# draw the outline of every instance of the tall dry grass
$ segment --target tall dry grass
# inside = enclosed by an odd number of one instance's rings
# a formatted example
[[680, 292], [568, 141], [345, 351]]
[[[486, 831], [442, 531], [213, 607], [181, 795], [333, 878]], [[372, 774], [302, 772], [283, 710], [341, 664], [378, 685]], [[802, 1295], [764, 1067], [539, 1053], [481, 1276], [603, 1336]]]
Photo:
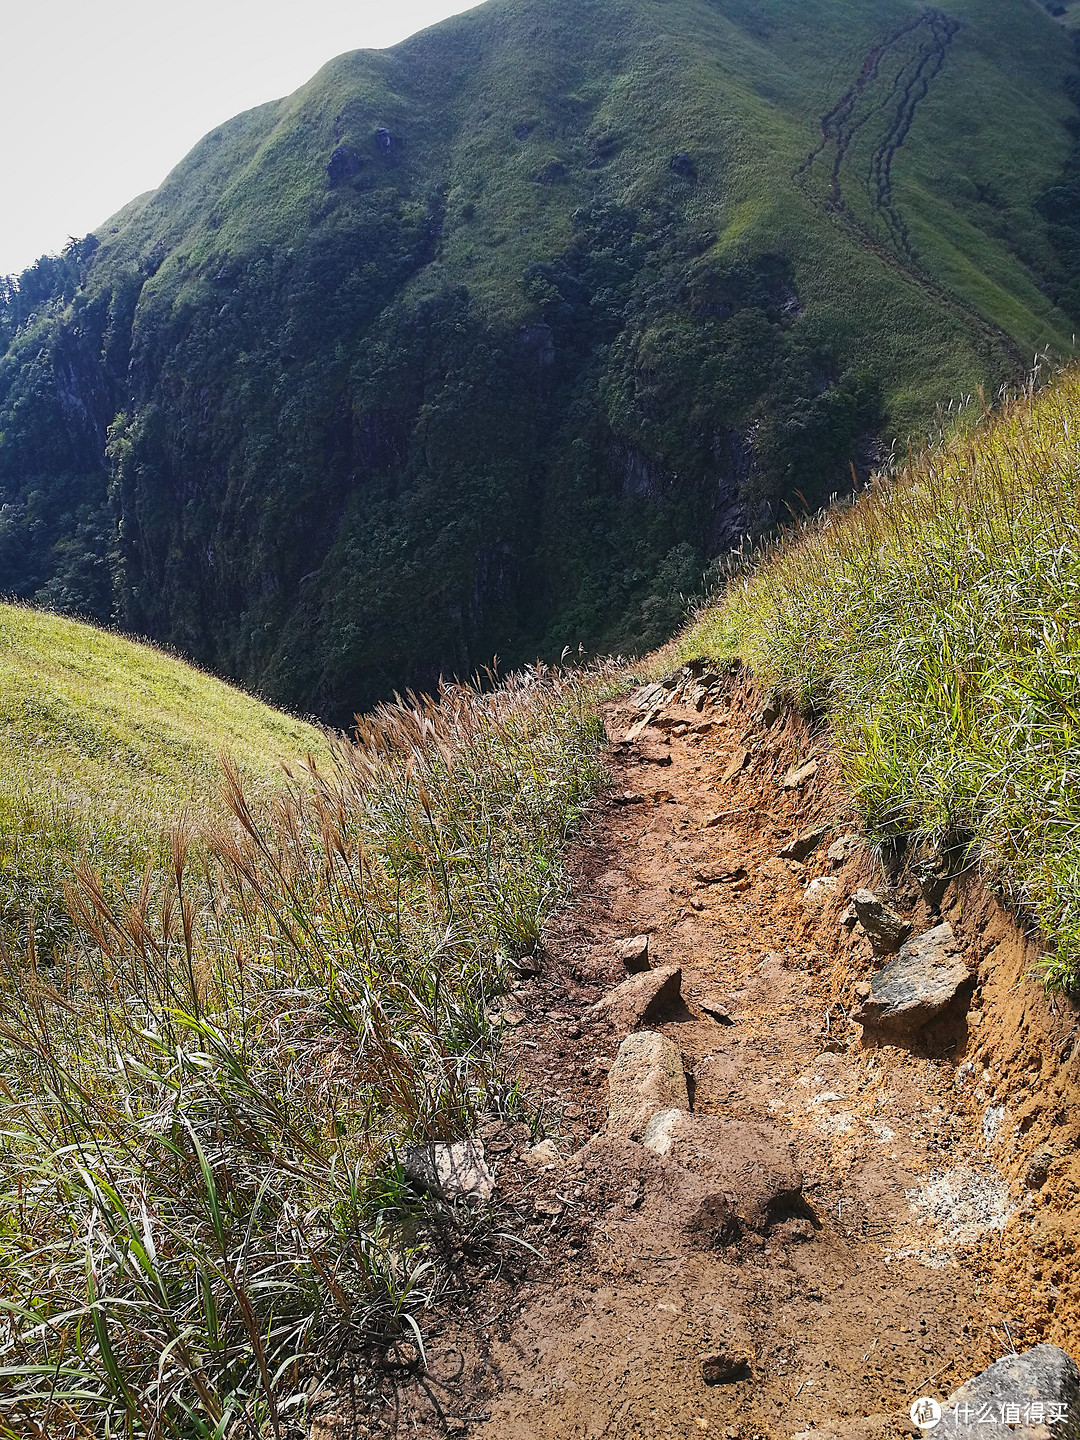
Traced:
[[190, 824], [177, 820], [167, 875], [150, 870], [138, 891], [118, 902], [85, 865], [72, 877], [68, 899], [81, 944], [64, 968], [5, 953], [0, 966], [0, 1434], [25, 1436], [282, 1437], [298, 1433], [315, 1382], [350, 1347], [411, 1328], [443, 1283], [427, 1240], [425, 1204], [407, 1190], [399, 1157], [404, 1143], [468, 1134], [478, 1113], [507, 1106], [487, 1009], [563, 891], [563, 843], [600, 778], [599, 724], [593, 699], [603, 674], [565, 676], [540, 669], [485, 694], [459, 687], [385, 706], [360, 724], [355, 743], [336, 742], [329, 763], [311, 762], [270, 807], [254, 809], [233, 766], [224, 767], [228, 819], [193, 844]]
[[959, 851], [974, 857], [1037, 921], [1049, 944], [1043, 971], [1050, 984], [1080, 984], [1080, 370], [1069, 369], [1043, 388], [1005, 400], [996, 411], [881, 478], [851, 507], [834, 509], [793, 530], [698, 615], [680, 641], [679, 651], [744, 656], [766, 683], [782, 687], [803, 706], [828, 711], [845, 776], [878, 841], [902, 843], [928, 866], [955, 865]]

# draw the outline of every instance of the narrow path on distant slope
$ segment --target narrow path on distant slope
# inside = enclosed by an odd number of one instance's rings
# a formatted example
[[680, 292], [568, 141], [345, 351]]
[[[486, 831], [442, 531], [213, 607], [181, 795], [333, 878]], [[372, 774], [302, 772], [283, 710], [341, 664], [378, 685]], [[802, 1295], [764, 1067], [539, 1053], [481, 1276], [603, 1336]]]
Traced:
[[[795, 172], [795, 179], [811, 174], [817, 161], [832, 156], [828, 174], [830, 203], [858, 224], [854, 211], [843, 195], [843, 181], [848, 178], [865, 191], [871, 214], [880, 219], [900, 259], [912, 265], [916, 262], [906, 225], [893, 200], [892, 162], [911, 129], [916, 109], [944, 64], [947, 50], [960, 24], [937, 9], [929, 9], [920, 16], [891, 33], [869, 52], [853, 85], [821, 119], [821, 140]], [[858, 141], [859, 157], [853, 161]]]

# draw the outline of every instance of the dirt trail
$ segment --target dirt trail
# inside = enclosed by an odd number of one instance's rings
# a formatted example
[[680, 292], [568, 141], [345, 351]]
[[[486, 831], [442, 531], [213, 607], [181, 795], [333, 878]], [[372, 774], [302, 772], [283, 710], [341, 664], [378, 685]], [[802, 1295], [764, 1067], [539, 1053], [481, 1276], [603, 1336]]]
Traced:
[[[523, 982], [503, 1006], [509, 1053], [530, 1086], [550, 1096], [546, 1124], [561, 1154], [554, 1168], [532, 1169], [524, 1129], [494, 1119], [483, 1130], [505, 1203], [544, 1263], [492, 1265], [460, 1315], [431, 1334], [427, 1383], [401, 1386], [379, 1422], [333, 1433], [466, 1433], [506, 1440], [585, 1437], [795, 1436], [808, 1429], [854, 1437], [911, 1433], [907, 1406], [921, 1393], [941, 1397], [1006, 1350], [1049, 1337], [1075, 1351], [1074, 1224], [1075, 1078], [1035, 1090], [1033, 1056], [1071, 1054], [1072, 1017], [1052, 1013], [1035, 987], [1016, 988], [1024, 952], [985, 893], [953, 886], [941, 902], [981, 968], [970, 1019], [941, 1023], [913, 1050], [866, 1044], [853, 1020], [854, 987], [876, 967], [866, 935], [840, 924], [848, 896], [862, 884], [883, 885], [863, 845], [841, 864], [827, 858], [829, 843], [856, 830], [825, 744], [790, 714], [765, 727], [754, 687], [735, 674], [703, 709], [672, 705], [635, 741], [614, 746], [612, 792], [575, 853], [575, 903], [549, 931], [542, 973]], [[647, 932], [652, 966], [681, 965], [683, 1004], [652, 1022], [681, 1052], [694, 1113], [750, 1123], [790, 1148], [803, 1178], [802, 1199], [728, 1231], [700, 1227], [669, 1166], [637, 1144], [597, 1148], [607, 1117], [607, 1069], [624, 1035], [596, 1024], [589, 1007], [625, 975], [614, 942]], [[728, 1383], [705, 1384], [699, 1357], [722, 1349], [747, 1356], [750, 1371]], [[787, 840], [819, 821], [831, 831], [804, 865], [777, 857]], [[1032, 1191], [1023, 1181], [1035, 1145], [1055, 1154], [1052, 1181]], [[642, 716], [629, 700], [607, 708], [608, 734], [618, 742]], [[914, 889], [893, 898], [923, 930], [937, 921]], [[818, 766], [801, 784], [784, 790], [783, 777], [812, 758]]]

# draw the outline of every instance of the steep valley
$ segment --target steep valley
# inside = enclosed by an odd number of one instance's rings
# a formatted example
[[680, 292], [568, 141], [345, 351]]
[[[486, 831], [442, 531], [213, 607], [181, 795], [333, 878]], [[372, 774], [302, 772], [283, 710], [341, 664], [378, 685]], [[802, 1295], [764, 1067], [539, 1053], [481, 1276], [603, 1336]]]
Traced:
[[578, 647], [637, 653], [667, 639], [708, 564], [783, 515], [860, 484], [893, 441], [924, 433], [937, 406], [1019, 374], [1039, 349], [1071, 350], [1079, 208], [1072, 156], [1076, 71], [1070, 30], [1032, 0], [927, 10], [909, 0], [492, 0], [387, 52], [342, 55], [294, 95], [232, 119], [207, 136], [162, 184], [66, 251], [4, 284], [0, 331], [0, 591], [162, 641], [275, 701], [338, 723], [402, 686]]

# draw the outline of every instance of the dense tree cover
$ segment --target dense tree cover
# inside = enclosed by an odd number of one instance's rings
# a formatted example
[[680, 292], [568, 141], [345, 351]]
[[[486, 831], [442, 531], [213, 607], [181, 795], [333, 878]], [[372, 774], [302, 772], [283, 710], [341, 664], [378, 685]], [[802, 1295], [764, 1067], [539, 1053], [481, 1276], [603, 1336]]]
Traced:
[[[342, 57], [293, 99], [243, 116], [210, 135], [154, 196], [0, 288], [0, 590], [156, 637], [280, 701], [337, 721], [393, 690], [501, 659], [506, 665], [575, 646], [641, 649], [665, 638], [712, 557], [771, 524], [785, 503], [815, 505], [869, 467], [881, 435], [963, 384], [1000, 377], [1018, 349], [964, 298], [888, 255], [795, 175], [813, 125], [730, 109], [731, 84], [775, 69], [784, 28], [752, 39], [718, 6], [575, 0], [575, 55], [567, 49], [567, 6], [539, 0], [496, 1], [383, 57]], [[1025, 348], [1040, 304], [1024, 257], [1008, 317]], [[842, 26], [855, 69], [885, 22], [868, 0]], [[1046, 265], [1052, 253], [1029, 203], [1006, 195], [1001, 212]], [[1062, 192], [1044, 186], [1045, 231], [1065, 253], [1070, 179]], [[1057, 42], [1035, 15], [1030, 62], [1042, 68]], [[824, 68], [813, 95], [835, 84], [833, 49], [805, 57]], [[637, 95], [624, 77], [650, 65], [661, 79]], [[696, 104], [701, 119], [691, 154], [685, 116]]]
[[430, 684], [441, 669], [466, 670], [498, 653], [508, 660], [581, 642], [649, 646], [667, 636], [713, 552], [772, 518], [778, 497], [823, 498], [880, 420], [880, 399], [870, 379], [841, 369], [801, 315], [788, 264], [777, 254], [729, 267], [708, 262], [711, 236], [684, 234], [677, 217], [611, 205], [579, 211], [568, 250], [520, 276], [529, 316], [525, 325], [493, 326], [464, 285], [409, 304], [400, 287], [429, 255], [441, 222], [437, 199], [422, 208], [387, 195], [382, 204], [310, 233], [307, 244], [204, 265], [193, 302], [158, 306], [144, 298], [122, 341], [115, 322], [124, 296], [78, 301], [26, 364], [16, 338], [5, 388], [3, 482], [11, 499], [0, 515], [0, 561], [6, 586], [45, 604], [170, 638], [198, 657], [256, 680], [277, 697], [338, 719], [405, 682]]

